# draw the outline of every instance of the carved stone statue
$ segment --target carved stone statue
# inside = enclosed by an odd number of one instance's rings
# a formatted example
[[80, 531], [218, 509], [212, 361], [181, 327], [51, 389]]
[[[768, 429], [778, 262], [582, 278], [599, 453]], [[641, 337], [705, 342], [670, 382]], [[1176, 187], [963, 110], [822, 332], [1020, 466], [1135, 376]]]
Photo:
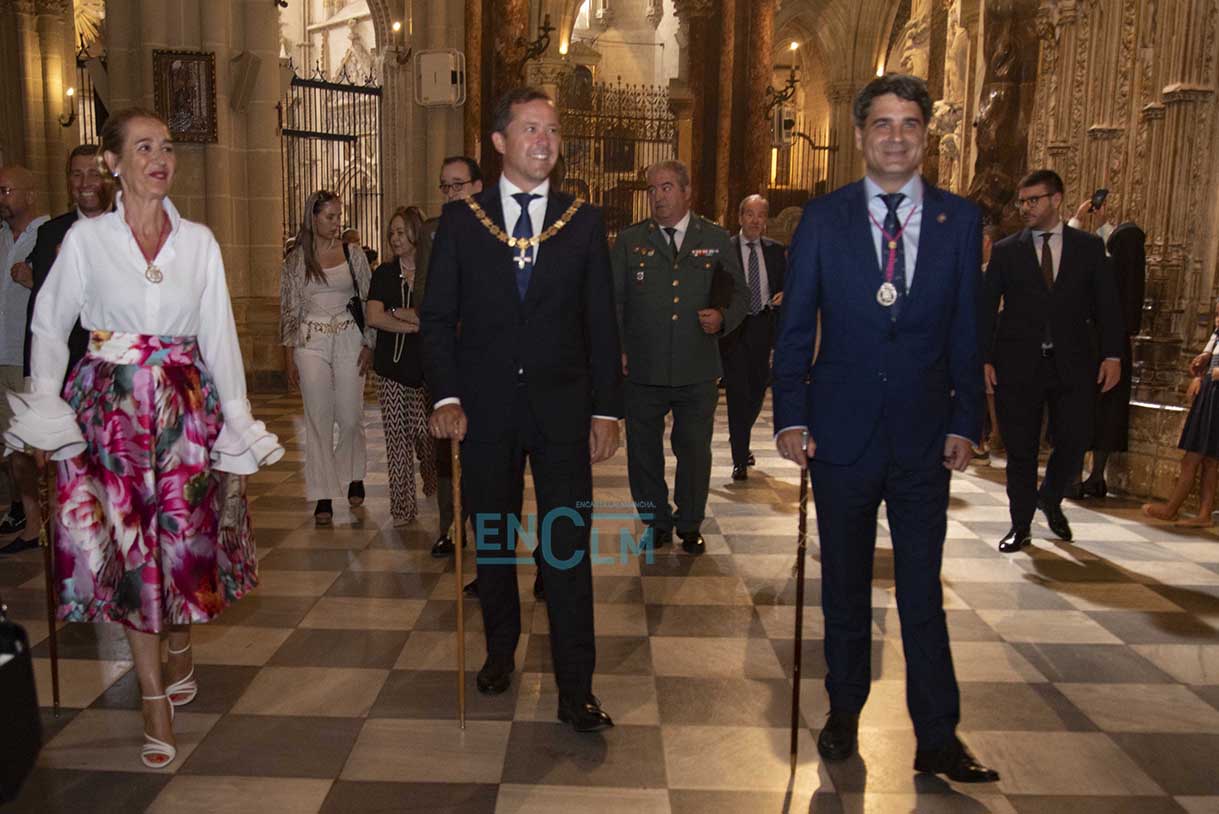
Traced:
[[953, 0], [949, 10], [949, 15], [944, 80], [944, 99], [954, 102], [963, 102], [966, 95], [966, 73], [969, 67], [969, 52], [968, 33], [960, 24], [960, 0]]

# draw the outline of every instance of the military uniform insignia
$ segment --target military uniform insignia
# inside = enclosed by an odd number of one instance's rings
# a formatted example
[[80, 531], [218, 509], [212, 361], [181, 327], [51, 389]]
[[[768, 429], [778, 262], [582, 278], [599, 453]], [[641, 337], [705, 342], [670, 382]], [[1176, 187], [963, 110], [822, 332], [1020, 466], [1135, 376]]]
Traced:
[[638, 270], [635, 275], [635, 279], [637, 283], [643, 283], [645, 278], [645, 272], [642, 270]]
[[717, 256], [719, 253], [719, 248], [704, 248], [700, 249], [695, 249], [690, 252], [691, 256], [704, 258]]
[[936, 219], [938, 223], [942, 224], [946, 222], [948, 218], [945, 213], [940, 213]]

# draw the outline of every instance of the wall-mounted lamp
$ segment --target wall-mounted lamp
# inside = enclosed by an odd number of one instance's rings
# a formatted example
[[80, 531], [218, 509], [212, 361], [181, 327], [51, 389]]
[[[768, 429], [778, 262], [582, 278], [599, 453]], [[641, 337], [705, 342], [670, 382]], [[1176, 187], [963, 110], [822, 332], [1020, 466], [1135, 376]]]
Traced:
[[413, 47], [403, 51], [403, 33], [402, 35], [403, 26], [402, 22], [397, 20], [392, 23], [391, 29], [396, 61], [399, 66], [403, 65], [410, 61], [413, 53]]
[[75, 99], [75, 87], [68, 87], [65, 92], [66, 101], [67, 117], [61, 114], [58, 118], [60, 125], [65, 128], [70, 127], [75, 123], [77, 113]]
[[551, 17], [548, 12], [539, 28], [539, 35], [534, 41], [526, 41], [523, 36], [517, 39], [517, 47], [524, 49], [524, 53], [517, 67], [517, 72], [521, 79], [524, 80], [525, 67], [528, 62], [542, 55], [548, 50], [550, 43], [550, 36], [555, 30], [551, 24]]
[[559, 52], [561, 56], [566, 56], [569, 50], [569, 46], [568, 42], [564, 41], [559, 48]]
[[768, 85], [765, 92], [766, 102], [766, 111], [767, 117], [778, 106], [793, 98], [799, 81], [796, 71], [796, 67], [793, 63], [789, 70], [789, 74], [784, 87], [779, 91]]

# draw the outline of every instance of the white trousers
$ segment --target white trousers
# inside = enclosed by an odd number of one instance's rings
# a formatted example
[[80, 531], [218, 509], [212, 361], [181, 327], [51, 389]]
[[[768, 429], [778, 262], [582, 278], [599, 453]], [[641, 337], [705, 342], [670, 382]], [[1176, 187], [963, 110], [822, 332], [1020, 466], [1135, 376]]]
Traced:
[[[337, 335], [302, 329], [309, 337], [304, 345], [293, 350], [299, 374], [307, 431], [305, 467], [307, 499], [313, 501], [344, 496], [344, 487], [352, 481], [363, 480], [366, 469], [366, 442], [363, 415], [364, 376], [360, 375], [358, 359], [362, 346], [362, 334], [353, 326]], [[337, 445], [335, 437], [336, 422], [338, 426]]]

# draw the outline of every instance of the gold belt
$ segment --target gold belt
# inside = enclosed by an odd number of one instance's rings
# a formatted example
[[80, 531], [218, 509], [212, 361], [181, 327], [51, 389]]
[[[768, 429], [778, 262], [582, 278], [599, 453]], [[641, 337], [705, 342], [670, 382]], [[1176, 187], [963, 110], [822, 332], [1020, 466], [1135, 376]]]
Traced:
[[355, 321], [348, 316], [342, 321], [332, 320], [328, 322], [322, 322], [307, 320], [303, 323], [309, 331], [309, 336], [314, 331], [323, 334], [340, 334], [348, 328], [356, 325]]

